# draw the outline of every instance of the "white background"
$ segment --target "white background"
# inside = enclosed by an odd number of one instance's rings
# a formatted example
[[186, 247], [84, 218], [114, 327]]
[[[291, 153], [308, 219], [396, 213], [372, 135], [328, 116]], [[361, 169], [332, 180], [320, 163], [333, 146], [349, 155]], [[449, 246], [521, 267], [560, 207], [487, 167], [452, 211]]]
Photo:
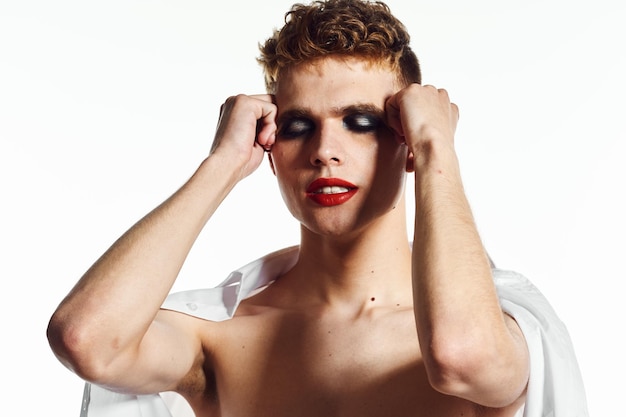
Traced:
[[[2, 337], [1, 364], [5, 404], [12, 402], [18, 415], [78, 416], [82, 382], [55, 359], [46, 342], [45, 328], [52, 311], [92, 262], [128, 227], [182, 184], [209, 151], [220, 103], [230, 94], [263, 92], [261, 71], [255, 62], [257, 47], [280, 23], [291, 1], [106, 1], [0, 1], [0, 220], [2, 301], [0, 314]], [[544, 291], [571, 332], [587, 388], [591, 416], [623, 415], [623, 379], [625, 374], [622, 297], [625, 222], [626, 136], [623, 101], [626, 94], [625, 13], [618, 0], [546, 1], [389, 1], [389, 5], [408, 27], [423, 68], [424, 82], [446, 88], [462, 111], [457, 141], [467, 191], [485, 244], [499, 266], [524, 273]], [[230, 195], [192, 251], [175, 289], [205, 287], [217, 283], [232, 269], [274, 249], [298, 242], [298, 226], [285, 210], [266, 163]]]

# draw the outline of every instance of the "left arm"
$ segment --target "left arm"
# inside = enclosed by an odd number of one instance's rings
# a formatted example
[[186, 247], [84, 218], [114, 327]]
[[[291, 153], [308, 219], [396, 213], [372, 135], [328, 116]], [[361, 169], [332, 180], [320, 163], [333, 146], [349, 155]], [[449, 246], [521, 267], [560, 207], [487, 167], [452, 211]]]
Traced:
[[529, 362], [527, 348], [521, 331], [513, 319], [502, 312], [492, 277], [490, 263], [479, 236], [462, 184], [459, 165], [454, 147], [454, 137], [459, 110], [449, 99], [445, 90], [414, 84], [399, 92], [388, 100], [387, 111], [390, 125], [407, 145], [413, 156], [413, 168], [415, 172], [415, 222], [412, 264], [415, 314], [419, 339], [426, 368], [431, 385], [440, 392], [464, 398], [483, 406], [498, 408], [508, 406], [524, 395], [529, 373]]

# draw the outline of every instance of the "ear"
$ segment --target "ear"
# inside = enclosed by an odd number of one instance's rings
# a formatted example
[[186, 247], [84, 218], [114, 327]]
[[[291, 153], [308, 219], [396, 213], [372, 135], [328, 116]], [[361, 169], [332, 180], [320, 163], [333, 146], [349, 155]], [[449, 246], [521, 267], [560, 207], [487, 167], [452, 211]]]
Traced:
[[271, 153], [269, 152], [267, 152], [268, 159], [270, 166], [271, 169], [273, 174], [276, 175], [275, 169]]
[[405, 168], [406, 172], [410, 173], [414, 172], [414, 156], [412, 152], [408, 150], [407, 151], [406, 167]]

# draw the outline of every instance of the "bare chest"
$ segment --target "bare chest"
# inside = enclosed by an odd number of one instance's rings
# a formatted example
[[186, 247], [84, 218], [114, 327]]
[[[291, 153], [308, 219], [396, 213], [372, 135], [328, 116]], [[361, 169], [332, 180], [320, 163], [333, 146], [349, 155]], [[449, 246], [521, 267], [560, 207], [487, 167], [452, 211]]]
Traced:
[[234, 322], [221, 334], [219, 343], [211, 351], [211, 364], [217, 401], [218, 415], [227, 416], [334, 416], [413, 416], [476, 416], [476, 406], [467, 401], [441, 394], [430, 386], [421, 358], [418, 340], [412, 314], [399, 315], [375, 322], [344, 322], [329, 320], [310, 321], [295, 317], [283, 317], [275, 321], [258, 321], [253, 318]]

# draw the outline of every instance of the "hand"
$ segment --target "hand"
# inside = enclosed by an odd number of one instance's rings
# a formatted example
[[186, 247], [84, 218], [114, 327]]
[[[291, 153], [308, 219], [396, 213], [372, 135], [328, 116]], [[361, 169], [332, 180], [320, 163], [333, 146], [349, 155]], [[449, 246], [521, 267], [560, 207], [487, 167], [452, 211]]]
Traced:
[[245, 177], [257, 169], [263, 158], [264, 150], [269, 150], [274, 142], [277, 128], [275, 121], [277, 110], [271, 95], [237, 95], [227, 99], [220, 109], [220, 115], [214, 141], [212, 145], [210, 155], [224, 157], [231, 166], [242, 168], [241, 178]]
[[454, 144], [454, 136], [459, 116], [458, 106], [450, 102], [447, 91], [443, 89], [437, 89], [432, 86], [424, 86], [417, 84], [411, 84], [390, 97], [386, 103], [387, 122], [394, 132], [399, 141], [407, 144], [411, 153], [419, 158], [433, 146], [442, 146], [453, 150]]

